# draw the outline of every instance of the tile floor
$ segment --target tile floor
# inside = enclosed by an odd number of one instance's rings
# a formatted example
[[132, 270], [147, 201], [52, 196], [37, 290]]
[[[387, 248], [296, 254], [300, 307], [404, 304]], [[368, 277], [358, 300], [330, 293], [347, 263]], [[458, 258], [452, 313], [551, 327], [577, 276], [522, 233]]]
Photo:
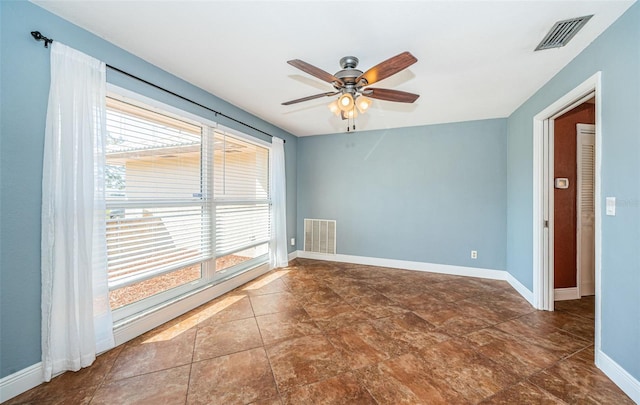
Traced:
[[571, 404], [633, 404], [593, 363], [594, 299], [558, 302], [556, 312], [537, 312], [505, 282], [348, 264], [331, 263], [298, 259], [289, 268], [276, 270], [99, 357], [93, 365], [76, 373], [66, 373], [7, 402], [7, 404], [280, 404]]

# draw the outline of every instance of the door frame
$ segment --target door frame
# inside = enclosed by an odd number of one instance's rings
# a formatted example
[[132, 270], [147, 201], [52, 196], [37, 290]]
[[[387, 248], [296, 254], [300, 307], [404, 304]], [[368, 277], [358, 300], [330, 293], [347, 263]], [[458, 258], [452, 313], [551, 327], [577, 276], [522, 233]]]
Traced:
[[533, 290], [534, 308], [553, 311], [554, 307], [553, 263], [553, 127], [554, 119], [595, 95], [596, 158], [595, 171], [595, 265], [595, 348], [597, 353], [600, 347], [600, 333], [601, 297], [600, 290], [601, 268], [601, 154], [602, 150], [601, 87], [601, 72], [597, 72], [575, 88], [564, 95], [534, 116], [533, 121]]

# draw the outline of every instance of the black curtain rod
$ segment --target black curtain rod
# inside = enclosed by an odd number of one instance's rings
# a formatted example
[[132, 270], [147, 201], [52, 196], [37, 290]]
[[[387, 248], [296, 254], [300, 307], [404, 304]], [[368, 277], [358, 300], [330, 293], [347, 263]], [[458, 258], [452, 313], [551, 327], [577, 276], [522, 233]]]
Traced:
[[[176, 93], [132, 74], [123, 70], [106, 63], [106, 67], [112, 70], [122, 74], [160, 90], [185, 101], [212, 112], [217, 116], [219, 115], [270, 137], [273, 138], [273, 135], [252, 126], [227, 115]], [[48, 45], [53, 42], [53, 40], [44, 36], [38, 31], [32, 31], [31, 34], [36, 41], [44, 41], [44, 47], [48, 49]], [[286, 143], [286, 139], [282, 141]]]

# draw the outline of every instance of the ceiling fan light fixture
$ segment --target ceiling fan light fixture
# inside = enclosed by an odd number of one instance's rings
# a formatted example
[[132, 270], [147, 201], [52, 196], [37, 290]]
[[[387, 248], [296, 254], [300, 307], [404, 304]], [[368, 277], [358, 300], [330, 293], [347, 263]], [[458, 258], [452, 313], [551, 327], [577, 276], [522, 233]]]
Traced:
[[339, 109], [344, 112], [348, 111], [353, 110], [354, 106], [354, 101], [353, 96], [349, 93], [344, 93], [339, 97], [337, 101]]
[[356, 106], [360, 113], [364, 113], [372, 104], [372, 100], [370, 98], [360, 95], [356, 100]]
[[330, 111], [338, 116], [340, 115], [340, 109], [338, 105], [338, 101], [336, 100], [333, 101], [333, 102], [328, 105], [328, 107]]
[[350, 109], [352, 110], [345, 111], [341, 111], [341, 118], [344, 119], [353, 119], [357, 117], [358, 115], [358, 113], [356, 109]]

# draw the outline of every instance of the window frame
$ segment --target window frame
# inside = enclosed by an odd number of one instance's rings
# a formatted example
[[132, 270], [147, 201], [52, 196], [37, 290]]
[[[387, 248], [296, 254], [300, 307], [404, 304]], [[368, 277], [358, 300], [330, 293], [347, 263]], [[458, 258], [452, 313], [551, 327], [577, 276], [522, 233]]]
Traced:
[[[253, 269], [268, 262], [272, 245], [271, 240], [267, 242], [267, 253], [220, 271], [216, 271], [216, 220], [216, 203], [214, 193], [214, 138], [217, 131], [264, 148], [268, 149], [268, 162], [267, 169], [269, 174], [271, 167], [271, 143], [222, 125], [209, 119], [107, 82], [107, 96], [130, 104], [140, 106], [164, 115], [169, 115], [184, 121], [190, 122], [203, 128], [201, 148], [201, 165], [205, 158], [210, 160], [211, 168], [206, 175], [202, 173], [203, 195], [204, 202], [202, 206], [206, 208], [210, 216], [210, 221], [211, 259], [201, 262], [201, 278], [134, 302], [119, 308], [112, 310], [114, 324], [125, 320], [162, 307], [191, 294], [203, 288], [221, 283]], [[269, 192], [268, 200], [263, 201], [271, 207], [271, 197]], [[269, 216], [269, 226], [271, 226], [271, 216]], [[206, 193], [204, 187], [208, 189]], [[177, 271], [182, 268], [172, 270]], [[168, 272], [162, 274], [172, 274]]]
[[[271, 154], [271, 143], [258, 139], [244, 133], [222, 126], [218, 126], [214, 131], [213, 135], [215, 138], [215, 133], [232, 137], [242, 141], [247, 142], [266, 149], [268, 153], [267, 160], [266, 175], [269, 186], [266, 199], [245, 199], [234, 197], [216, 197], [215, 190], [212, 196], [214, 211], [214, 225], [215, 227], [217, 209], [218, 205], [232, 205], [265, 204], [268, 206], [269, 226], [269, 236], [267, 240], [254, 244], [250, 246], [246, 246], [239, 250], [230, 251], [221, 256], [217, 256], [215, 248], [214, 253], [215, 259], [232, 255], [241, 251], [266, 244], [267, 246], [267, 253], [234, 266], [224, 269], [216, 271], [216, 281], [221, 280], [226, 280], [264, 263], [268, 263], [272, 245], [271, 224], [272, 220], [271, 213], [272, 209], [271, 188], [271, 167], [272, 163]], [[214, 227], [214, 235], [213, 239], [217, 241]]]

